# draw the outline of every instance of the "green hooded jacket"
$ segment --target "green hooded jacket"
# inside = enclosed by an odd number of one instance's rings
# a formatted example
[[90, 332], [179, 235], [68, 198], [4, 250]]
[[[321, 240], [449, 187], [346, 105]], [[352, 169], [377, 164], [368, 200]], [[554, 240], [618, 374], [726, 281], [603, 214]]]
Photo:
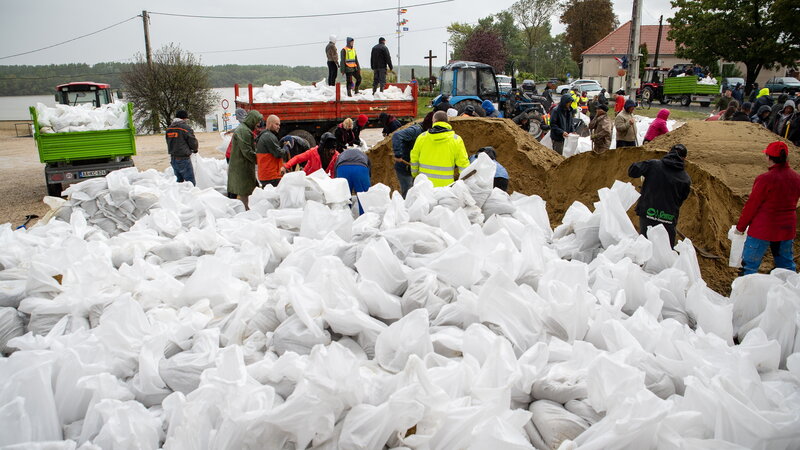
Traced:
[[256, 163], [255, 144], [253, 132], [257, 125], [262, 119], [262, 115], [257, 111], [251, 110], [247, 115], [240, 125], [236, 128], [233, 134], [231, 152], [228, 171], [228, 178], [227, 189], [229, 193], [235, 194], [241, 196], [249, 196], [258, 184], [256, 176]]

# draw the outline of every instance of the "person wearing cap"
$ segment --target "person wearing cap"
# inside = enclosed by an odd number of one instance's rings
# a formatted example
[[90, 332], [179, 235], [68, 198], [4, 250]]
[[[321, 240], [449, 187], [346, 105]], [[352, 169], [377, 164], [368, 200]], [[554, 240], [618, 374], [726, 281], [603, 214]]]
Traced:
[[616, 146], [617, 148], [630, 146], [633, 147], [637, 145], [637, 127], [633, 113], [636, 106], [636, 101], [630, 99], [625, 102], [623, 111], [618, 114], [615, 118], [616, 138]]
[[508, 191], [509, 177], [508, 170], [497, 161], [496, 152], [493, 146], [488, 146], [479, 149], [475, 154], [469, 157], [469, 162], [474, 162], [480, 153], [485, 153], [489, 158], [493, 160], [496, 166], [496, 170], [494, 176], [493, 187], [498, 188], [506, 192]]
[[669, 236], [671, 247], [675, 246], [675, 235], [681, 206], [690, 193], [691, 179], [685, 169], [685, 160], [687, 156], [687, 149], [682, 143], [673, 146], [663, 158], [637, 162], [632, 164], [628, 170], [628, 175], [633, 178], [644, 177], [641, 193], [635, 210], [640, 219], [639, 226], [639, 233], [646, 236], [648, 228], [663, 225]]
[[290, 158], [289, 152], [283, 147], [280, 144], [277, 137], [280, 127], [280, 120], [278, 116], [274, 115], [269, 115], [265, 124], [265, 129], [261, 131], [256, 140], [257, 177], [262, 188], [268, 184], [277, 187], [282, 175], [281, 169], [284, 161]]
[[284, 173], [296, 165], [305, 163], [303, 170], [306, 175], [310, 175], [318, 170], [323, 169], [330, 177], [334, 177], [336, 164], [339, 154], [336, 150], [336, 138], [331, 132], [325, 132], [321, 137], [318, 145], [290, 159], [283, 166], [280, 172]]
[[413, 124], [405, 128], [400, 129], [393, 133], [391, 137], [394, 160], [394, 167], [400, 188], [401, 195], [405, 198], [407, 192], [413, 184], [413, 178], [411, 174], [410, 158], [410, 154], [419, 135], [423, 133], [423, 127], [418, 124]]
[[736, 226], [736, 234], [747, 234], [742, 256], [742, 268], [739, 275], [746, 275], [758, 272], [763, 256], [769, 247], [774, 259], [776, 268], [796, 270], [793, 258], [793, 241], [796, 234], [796, 211], [800, 197], [800, 175], [788, 166], [788, 146], [782, 141], [771, 142], [764, 150], [769, 166], [768, 171], [756, 177], [749, 197], [743, 208]]
[[334, 86], [336, 82], [337, 75], [337, 71], [339, 64], [337, 56], [336, 45], [336, 35], [329, 35], [329, 41], [326, 46], [325, 50], [327, 61], [328, 73], [327, 82], [329, 86]]
[[462, 112], [461, 116], [478, 117], [478, 115], [474, 106], [472, 105], [467, 105], [464, 109], [463, 114]]
[[334, 135], [336, 139], [336, 150], [340, 152], [344, 150], [346, 147], [356, 145], [356, 138], [354, 130], [354, 121], [350, 118], [346, 118], [342, 123], [338, 124], [334, 132]]
[[352, 83], [356, 96], [359, 92], [359, 88], [361, 83], [361, 76], [360, 72], [361, 68], [357, 57], [357, 53], [354, 47], [354, 39], [351, 37], [347, 37], [347, 43], [345, 47], [340, 50], [340, 67], [341, 73], [345, 75], [347, 87], [347, 96], [352, 96], [351, 85]]
[[435, 187], [443, 187], [453, 183], [455, 176], [455, 169], [462, 171], [469, 166], [469, 162], [465, 146], [461, 137], [455, 134], [444, 111], [436, 111], [433, 117], [433, 126], [418, 137], [410, 153], [411, 171], [412, 178], [424, 173]]
[[752, 108], [752, 104], [749, 102], [744, 102], [741, 106], [733, 115], [730, 120], [733, 121], [742, 121], [749, 122]]
[[621, 89], [616, 92], [615, 99], [615, 113], [618, 114], [624, 110], [625, 100], [626, 102], [625, 95], [625, 91]]
[[360, 114], [356, 119], [356, 121], [353, 127], [354, 142], [353, 145], [359, 146], [361, 142], [360, 135], [361, 131], [366, 128], [368, 123], [369, 119], [365, 114]]
[[379, 115], [378, 120], [379, 124], [383, 125], [382, 133], [384, 137], [389, 135], [401, 127], [402, 127], [402, 123], [392, 115], [383, 112]]
[[552, 110], [550, 121], [550, 135], [552, 142], [553, 150], [559, 154], [563, 155], [564, 142], [569, 134], [574, 133], [575, 129], [573, 121], [573, 112], [572, 107], [573, 99], [570, 94], [563, 94], [557, 107]]
[[386, 84], [387, 66], [389, 71], [393, 70], [390, 52], [388, 48], [385, 44], [386, 39], [380, 36], [378, 43], [372, 48], [371, 53], [370, 65], [374, 74], [372, 91], [374, 95], [378, 88], [382, 93], [384, 90], [384, 85]]
[[255, 141], [253, 133], [263, 117], [259, 111], [251, 110], [233, 133], [231, 155], [228, 170], [227, 190], [229, 194], [235, 195], [243, 202], [245, 209], [249, 209], [249, 197], [258, 184], [256, 173], [256, 161]]
[[306, 151], [311, 148], [310, 143], [305, 139], [301, 137], [294, 135], [290, 134], [285, 136], [279, 140], [279, 144], [283, 149], [289, 153], [289, 157], [293, 157], [301, 153]]
[[605, 104], [600, 104], [596, 106], [595, 116], [591, 121], [588, 126], [592, 133], [591, 138], [593, 144], [592, 149], [595, 153], [600, 154], [610, 149], [612, 137], [612, 123], [607, 113], [609, 107]]
[[186, 181], [196, 185], [195, 177], [191, 160], [191, 155], [198, 152], [199, 144], [192, 129], [187, 122], [188, 120], [188, 114], [184, 109], [176, 112], [176, 117], [166, 131], [166, 141], [170, 158], [170, 163], [176, 177], [178, 183]]

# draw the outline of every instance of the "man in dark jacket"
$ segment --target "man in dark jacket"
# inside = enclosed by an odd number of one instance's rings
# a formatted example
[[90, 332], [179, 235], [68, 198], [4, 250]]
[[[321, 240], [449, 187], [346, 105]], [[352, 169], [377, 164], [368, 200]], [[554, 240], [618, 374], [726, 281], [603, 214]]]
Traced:
[[261, 131], [256, 140], [256, 151], [257, 177], [262, 188], [268, 184], [277, 187], [282, 175], [281, 170], [284, 162], [289, 160], [291, 156], [287, 150], [280, 146], [277, 136], [280, 128], [280, 119], [275, 115], [269, 115], [266, 121], [265, 129]]
[[598, 104], [607, 105], [608, 105], [608, 100], [606, 97], [606, 89], [601, 89], [600, 93], [597, 96], [597, 100]]
[[735, 99], [741, 104], [745, 103], [744, 102], [744, 89], [741, 83], [737, 83], [734, 89], [732, 94], [734, 99]]
[[423, 132], [423, 128], [417, 123], [406, 128], [398, 130], [392, 135], [392, 144], [395, 164], [394, 168], [399, 182], [401, 195], [404, 197], [413, 184], [413, 177], [411, 176], [410, 157], [410, 153], [418, 136]]
[[677, 144], [671, 148], [667, 155], [660, 160], [656, 159], [633, 163], [628, 170], [628, 175], [633, 178], [645, 177], [641, 190], [641, 194], [636, 207], [636, 212], [640, 219], [639, 230], [641, 235], [646, 235], [648, 227], [663, 225], [668, 232], [671, 246], [675, 245], [675, 230], [678, 220], [680, 208], [690, 193], [691, 180], [684, 167], [687, 150], [682, 144]]
[[356, 95], [358, 94], [361, 81], [360, 66], [358, 59], [356, 50], [354, 48], [354, 40], [352, 37], [348, 37], [346, 46], [340, 50], [340, 71], [346, 76], [347, 90], [347, 95], [352, 96], [351, 85], [352, 83]]
[[571, 105], [574, 99], [568, 94], [564, 94], [561, 98], [558, 106], [552, 111], [550, 123], [550, 135], [552, 142], [554, 151], [563, 156], [564, 142], [567, 136], [575, 131], [572, 119], [573, 115], [573, 111]]
[[383, 127], [382, 133], [384, 137], [391, 134], [402, 126], [402, 123], [392, 115], [383, 112], [379, 115], [378, 120]]
[[750, 118], [752, 122], [763, 126], [766, 128], [769, 123], [769, 118], [771, 111], [771, 107], [768, 105], [763, 105], [757, 109], [757, 113]]
[[793, 240], [796, 234], [796, 211], [800, 197], [800, 175], [789, 167], [787, 160], [789, 151], [785, 142], [777, 141], [769, 144], [764, 151], [770, 164], [768, 171], [756, 177], [751, 193], [742, 211], [736, 226], [737, 233], [742, 234], [747, 232], [747, 237], [743, 248], [741, 276], [756, 273], [760, 266], [764, 254], [769, 247], [774, 257], [775, 267], [796, 271], [793, 259]]
[[338, 61], [336, 47], [336, 35], [330, 35], [328, 43], [325, 50], [326, 54], [327, 61], [328, 73], [327, 82], [329, 86], [334, 86], [337, 78]]
[[176, 113], [176, 118], [166, 130], [166, 140], [173, 170], [178, 182], [188, 181], [195, 185], [196, 183], [192, 163], [190, 158], [192, 154], [198, 152], [198, 141], [194, 135], [193, 129], [187, 124], [188, 114], [185, 110], [181, 110]]
[[776, 119], [784, 109], [786, 102], [789, 98], [787, 94], [780, 94], [778, 97], [777, 102], [771, 105], [771, 113], [769, 117], [768, 124], [768, 128], [774, 131]]
[[749, 102], [744, 102], [739, 109], [739, 110], [734, 113], [730, 120], [733, 121], [742, 121], [749, 122], [752, 111], [752, 104]]
[[758, 93], [754, 102], [754, 108], [757, 112], [762, 106], [766, 105], [771, 107], [773, 106], [773, 102], [770, 96], [769, 90], [766, 88], [762, 88]]
[[393, 67], [389, 50], [385, 43], [385, 38], [380, 37], [377, 45], [372, 48], [370, 65], [374, 73], [373, 86], [373, 95], [378, 88], [383, 92], [386, 82], [387, 66], [390, 71], [393, 70]]
[[283, 148], [285, 150], [289, 152], [290, 158], [298, 155], [310, 149], [311, 147], [310, 143], [305, 139], [291, 134], [287, 135], [280, 139], [279, 143]]

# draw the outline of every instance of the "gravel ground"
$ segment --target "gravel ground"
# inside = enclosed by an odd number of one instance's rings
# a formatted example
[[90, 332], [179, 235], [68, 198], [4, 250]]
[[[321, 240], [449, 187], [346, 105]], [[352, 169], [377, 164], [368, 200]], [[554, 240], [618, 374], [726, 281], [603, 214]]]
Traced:
[[[44, 180], [44, 165], [39, 162], [38, 155], [33, 138], [19, 138], [12, 135], [0, 135], [0, 224], [9, 222], [15, 227], [23, 223], [26, 215], [31, 214], [42, 216], [48, 211], [48, 207], [41, 201], [47, 195]], [[135, 166], [141, 170], [152, 168], [161, 171], [170, 166], [163, 135], [144, 135], [136, 137], [137, 154], [134, 158]], [[200, 145], [199, 154], [205, 157], [224, 158], [223, 154], [215, 148], [221, 143], [219, 133], [197, 133]], [[367, 129], [361, 134], [370, 147], [382, 139], [380, 129]]]

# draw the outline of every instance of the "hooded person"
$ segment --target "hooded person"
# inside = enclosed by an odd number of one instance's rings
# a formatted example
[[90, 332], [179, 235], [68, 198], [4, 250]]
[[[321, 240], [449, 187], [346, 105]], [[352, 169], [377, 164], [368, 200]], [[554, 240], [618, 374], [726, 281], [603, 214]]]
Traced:
[[666, 109], [661, 109], [657, 114], [656, 118], [649, 126], [644, 138], [644, 143], [650, 142], [657, 137], [661, 135], [665, 134], [669, 132], [667, 125], [667, 121], [670, 114], [670, 110]]
[[310, 175], [318, 170], [322, 169], [331, 177], [335, 177], [335, 171], [336, 163], [339, 154], [336, 150], [337, 139], [331, 132], [326, 132], [320, 137], [320, 141], [318, 145], [290, 159], [283, 166], [283, 172], [289, 170], [296, 165], [305, 163], [303, 170], [306, 175]]
[[613, 125], [607, 113], [608, 111], [608, 105], [602, 104], [597, 106], [595, 117], [591, 121], [588, 126], [592, 133], [591, 140], [592, 138], [593, 145], [592, 149], [595, 153], [600, 154], [610, 149], [612, 138]]
[[337, 55], [336, 42], [336, 35], [329, 35], [329, 41], [326, 46], [325, 50], [327, 61], [328, 73], [327, 82], [329, 86], [334, 86], [336, 82], [337, 74], [339, 63]]
[[[245, 118], [248, 112], [242, 108], [236, 108], [234, 115], [238, 123], [241, 123]], [[230, 156], [233, 142], [232, 138], [226, 150], [226, 154], [225, 155], [227, 163], [230, 161]], [[233, 132], [228, 132], [225, 134], [232, 133]]]
[[766, 128], [768, 126], [770, 113], [771, 113], [771, 107], [768, 105], [763, 105], [758, 108], [756, 114], [750, 119], [754, 123], [760, 124]]
[[779, 136], [786, 138], [788, 129], [786, 128], [790, 126], [791, 118], [795, 115], [796, 107], [794, 100], [785, 100], [782, 108], [778, 114], [773, 118], [770, 124], [771, 126], [771, 130]]
[[417, 138], [410, 154], [411, 170], [412, 178], [424, 173], [435, 187], [443, 187], [453, 183], [455, 176], [455, 169], [462, 171], [470, 165], [463, 140], [453, 130], [444, 111], [437, 111], [433, 117], [433, 126]]
[[796, 271], [796, 267], [793, 258], [793, 241], [796, 235], [796, 226], [797, 222], [796, 211], [800, 197], [800, 175], [788, 166], [788, 146], [781, 140], [769, 144], [763, 151], [766, 156], [769, 166], [768, 170], [755, 178], [751, 192], [743, 208], [736, 226], [736, 233], [747, 234], [742, 255], [742, 264], [741, 275], [753, 274], [758, 271], [767, 248], [771, 250], [776, 267]]
[[564, 94], [561, 98], [558, 106], [552, 111], [550, 121], [550, 135], [552, 142], [554, 151], [563, 156], [564, 142], [567, 136], [575, 131], [573, 120], [573, 111], [571, 106], [573, 102], [573, 97], [569, 94]]
[[486, 114], [485, 116], [488, 117], [499, 117], [499, 113], [495, 107], [491, 100], [484, 100], [481, 105], [484, 110]]
[[256, 176], [256, 158], [255, 141], [253, 133], [257, 125], [264, 117], [257, 111], [251, 109], [233, 133], [231, 153], [228, 171], [227, 189], [229, 194], [236, 195], [243, 203], [246, 209], [249, 209], [248, 198], [258, 184]]
[[754, 110], [758, 110], [764, 105], [772, 107], [773, 106], [773, 102], [770, 96], [770, 92], [768, 88], [762, 88], [759, 92], [755, 100], [754, 105]]
[[778, 96], [777, 101], [772, 105], [768, 123], [770, 130], [774, 130], [776, 124], [775, 122], [778, 116], [784, 111], [786, 102], [789, 98], [788, 94], [783, 93]]
[[635, 118], [632, 116], [636, 106], [636, 102], [631, 99], [625, 101], [624, 110], [617, 114], [615, 118], [616, 138], [616, 147], [619, 148], [629, 146], [633, 147], [637, 145], [637, 128]]
[[446, 94], [442, 94], [444, 95], [441, 95], [440, 101], [434, 108], [434, 112], [437, 111], [445, 111], [445, 113], [448, 109], [453, 108], [453, 107], [449, 101], [450, 97], [450, 96]]
[[690, 192], [691, 179], [685, 169], [685, 160], [687, 156], [687, 148], [680, 143], [672, 147], [666, 156], [660, 159], [654, 159], [633, 163], [628, 170], [628, 175], [633, 178], [644, 177], [640, 196], [635, 210], [640, 219], [639, 233], [646, 236], [648, 228], [663, 224], [669, 235], [671, 246], [675, 245], [675, 231], [682, 203], [687, 199]]
[[347, 43], [345, 47], [340, 50], [340, 69], [342, 73], [346, 78], [347, 88], [347, 96], [352, 97], [352, 91], [351, 87], [354, 89], [356, 96], [359, 92], [359, 88], [362, 80], [360, 72], [361, 68], [354, 45], [354, 38], [350, 37], [347, 37]]
[[391, 134], [402, 126], [402, 123], [394, 116], [383, 112], [378, 116], [378, 121], [383, 127], [382, 132], [383, 136], [387, 136]]
[[495, 162], [496, 168], [494, 176], [493, 187], [498, 188], [506, 192], [508, 191], [509, 177], [508, 170], [497, 161], [496, 151], [492, 145], [478, 149], [475, 154], [469, 157], [469, 162], [474, 162], [480, 153], [484, 153]]

